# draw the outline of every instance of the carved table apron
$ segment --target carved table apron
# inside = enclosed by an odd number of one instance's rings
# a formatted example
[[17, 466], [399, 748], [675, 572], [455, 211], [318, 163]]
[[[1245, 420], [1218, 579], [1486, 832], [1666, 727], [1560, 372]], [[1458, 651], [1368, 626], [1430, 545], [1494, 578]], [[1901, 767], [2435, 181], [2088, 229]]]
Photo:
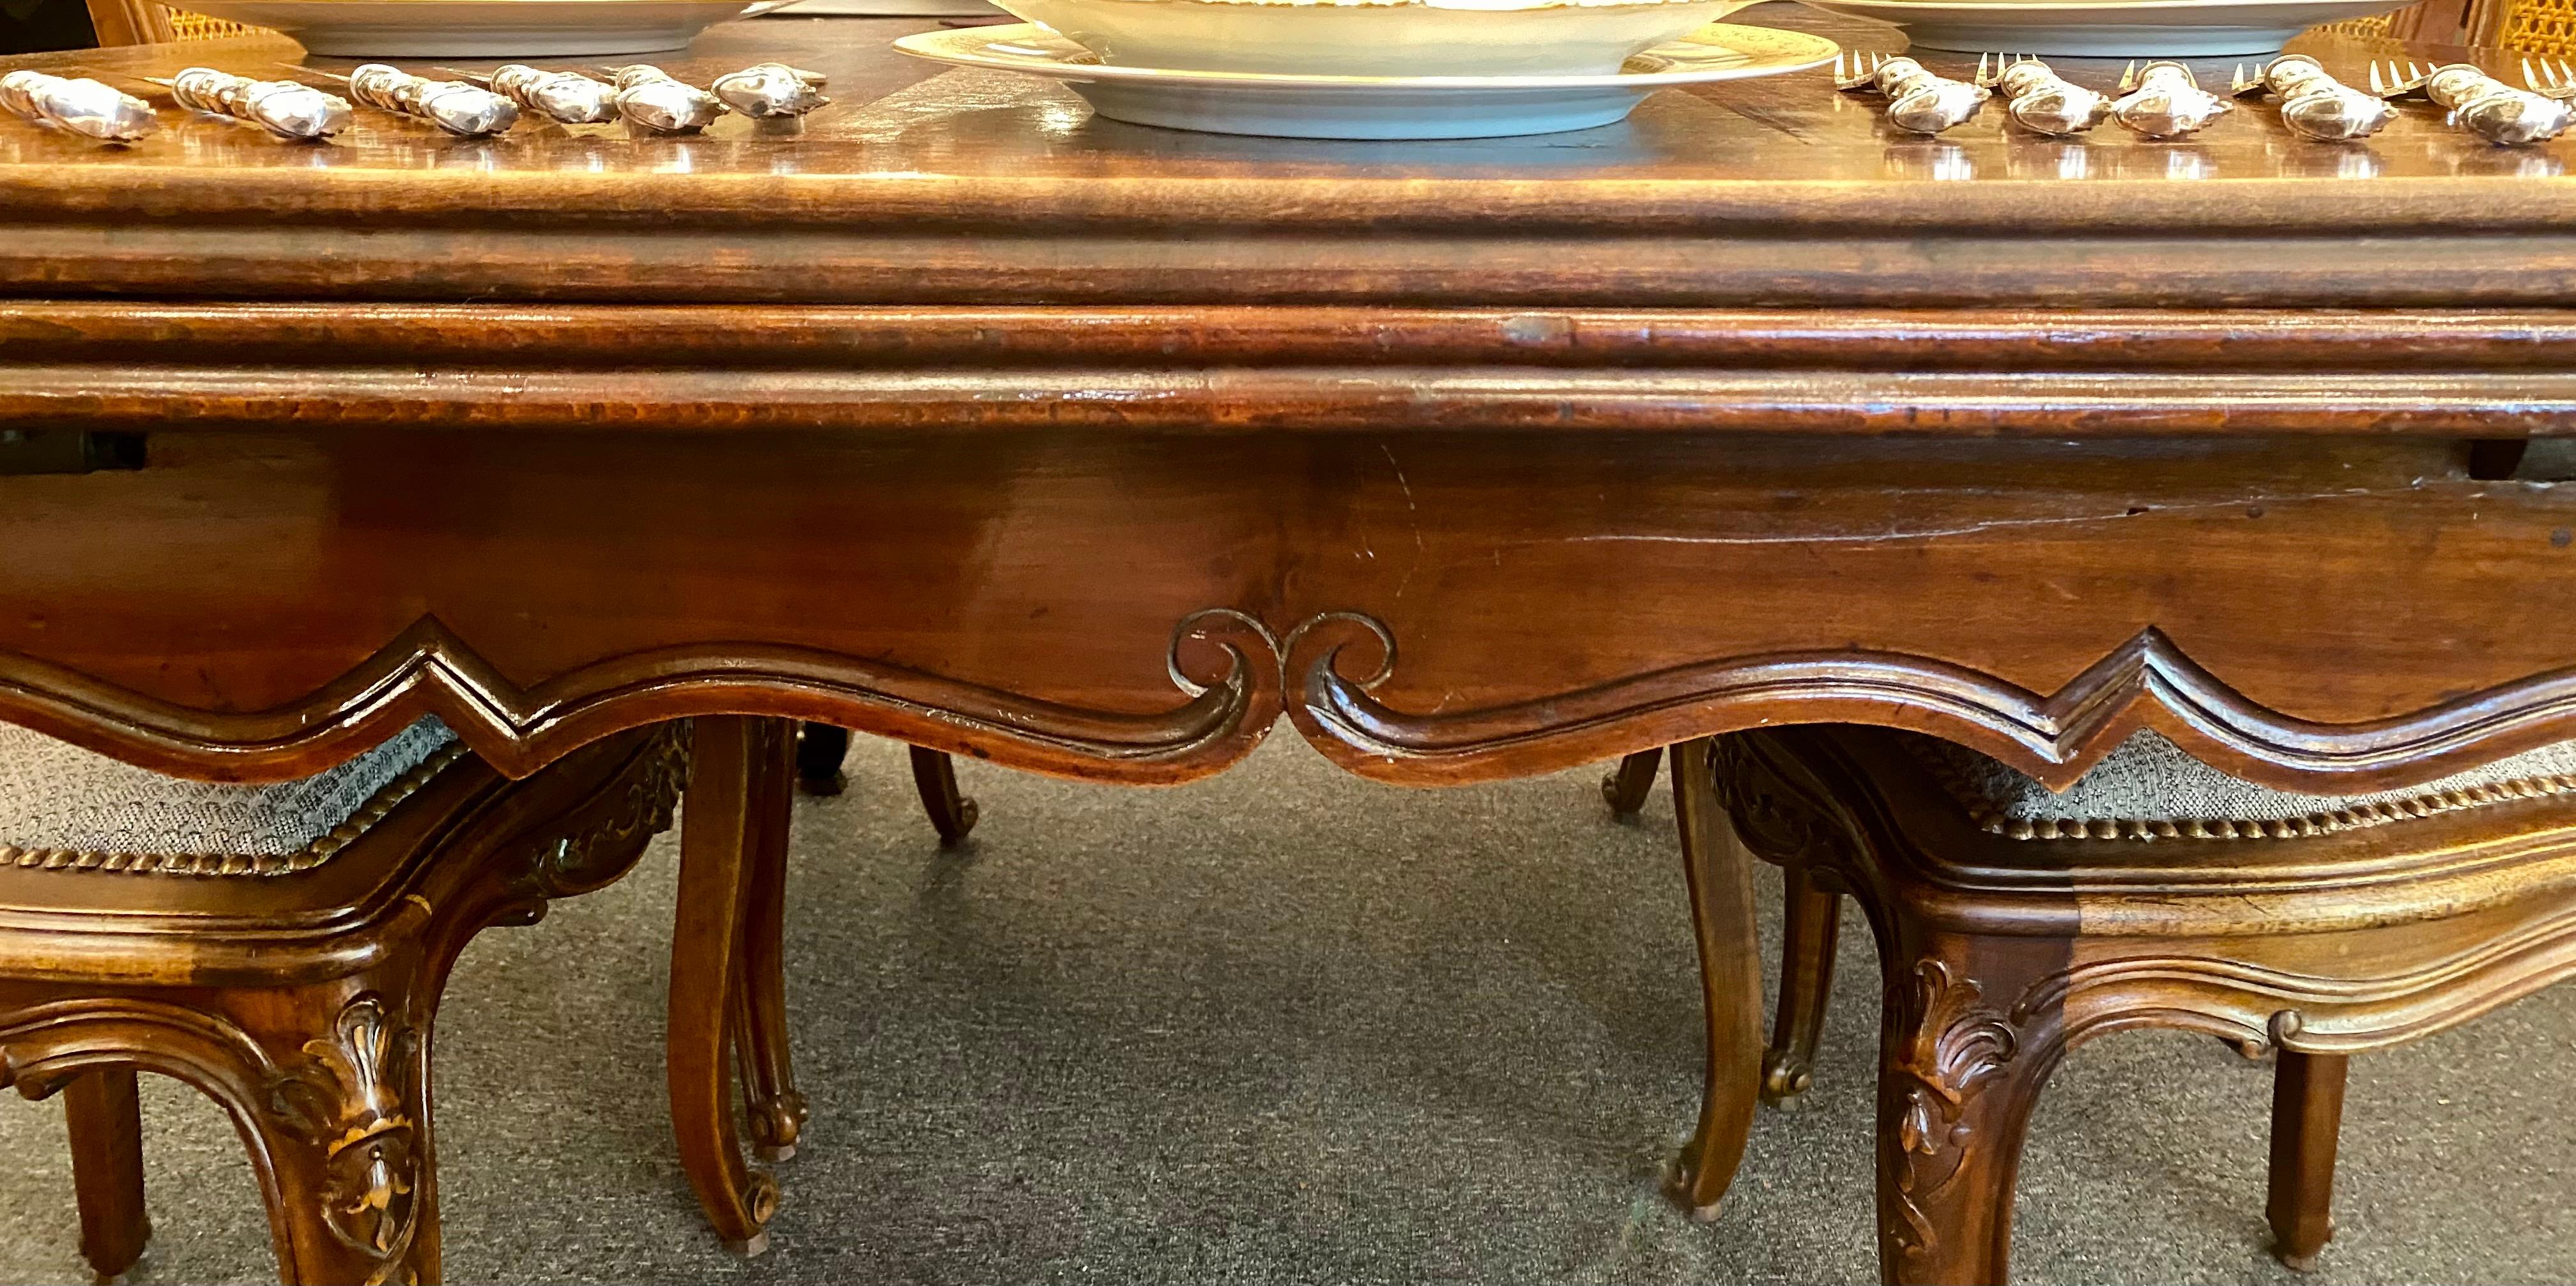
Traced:
[[[452, 141], [372, 113], [326, 149], [199, 117], [126, 150], [16, 126], [0, 131], [0, 429], [146, 433], [143, 469], [0, 476], [0, 714], [157, 768], [234, 779], [313, 772], [431, 710], [513, 774], [619, 727], [700, 713], [794, 714], [1059, 774], [1170, 783], [1237, 761], [1282, 714], [1345, 768], [1391, 782], [1444, 783], [1539, 772], [1763, 721], [1859, 719], [1951, 735], [2061, 783], [2145, 722], [2231, 770], [2277, 786], [2393, 787], [2576, 732], [2575, 502], [2542, 483], [2472, 480], [2468, 444], [2575, 428], [2575, 213], [2550, 151], [2497, 150], [2414, 114], [2358, 150], [2297, 142], [2259, 105], [2186, 144], [2041, 141], [1984, 128], [1906, 139], [1811, 74], [1654, 96], [1627, 126], [1544, 139], [1371, 146], [1193, 135], [1091, 120], [1060, 87], [903, 60], [884, 43], [918, 21], [804, 20], [723, 27], [672, 68], [688, 75], [771, 55], [830, 72], [839, 103], [788, 137], [730, 119], [700, 139], [630, 140], [600, 127]], [[292, 56], [293, 45], [258, 38], [16, 59], [123, 74]], [[1874, 30], [1782, 6], [1758, 14], [1868, 44]], [[2309, 37], [2332, 67], [2370, 51]]]
[[612, 729], [697, 713], [763, 713], [826, 720], [1017, 766], [1108, 780], [1170, 783], [1240, 759], [1283, 712], [1337, 763], [1380, 780], [1432, 784], [1549, 771], [1736, 726], [1829, 718], [1925, 727], [2062, 778], [2144, 720], [2255, 778], [2392, 781], [2568, 734], [2573, 501], [2543, 485], [2466, 480], [2461, 444], [2403, 439], [2195, 439], [2109, 443], [1521, 433], [1138, 435], [1079, 429], [972, 436], [942, 433], [199, 430], [152, 434], [145, 469], [7, 478], [0, 704], [14, 718], [157, 767], [242, 776], [306, 772], [433, 711], [506, 771], [522, 772]]
[[[1018, 767], [1118, 782], [1175, 783], [1239, 761], [1280, 717], [1355, 774], [1425, 786], [1533, 774], [1759, 723], [1845, 719], [1931, 730], [2064, 783], [2142, 724], [2255, 781], [2324, 790], [2396, 787], [2576, 733], [2576, 493], [2470, 475], [2471, 443], [2576, 430], [2576, 208], [2543, 153], [2503, 153], [2414, 116], [2362, 149], [2296, 143], [2257, 107], [2190, 144], [1896, 138], [1813, 75], [1655, 96], [1627, 126], [1550, 140], [1385, 146], [1195, 137], [1092, 120], [1058, 87], [905, 63], [882, 46], [919, 22], [737, 23], [667, 65], [685, 77], [771, 56], [830, 72], [838, 105], [787, 139], [730, 120], [697, 141], [540, 129], [464, 144], [371, 116], [331, 149], [296, 149], [205, 119], [119, 153], [12, 126], [0, 148], [0, 430], [143, 435], [141, 467], [0, 474], [0, 715], [161, 770], [243, 780], [315, 772], [431, 711], [513, 775], [625, 726], [719, 712], [818, 719]], [[251, 66], [294, 47], [255, 40], [80, 55], [110, 72]], [[1866, 45], [1862, 28], [1782, 15]]]

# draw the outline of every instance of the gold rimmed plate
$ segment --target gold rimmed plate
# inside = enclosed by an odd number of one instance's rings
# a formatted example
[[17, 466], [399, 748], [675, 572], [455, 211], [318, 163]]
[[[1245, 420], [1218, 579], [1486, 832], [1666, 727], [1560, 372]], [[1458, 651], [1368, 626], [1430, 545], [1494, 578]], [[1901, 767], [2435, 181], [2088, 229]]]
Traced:
[[1034, 23], [926, 32], [903, 37], [894, 46], [904, 53], [952, 65], [1013, 71], [1063, 81], [1104, 117], [1133, 123], [1218, 133], [1370, 140], [1500, 137], [1585, 129], [1618, 122], [1657, 89], [1782, 74], [1822, 66], [1839, 51], [1834, 42], [1808, 33], [1715, 23], [1632, 57], [1614, 74], [1560, 76], [1311, 76], [1183, 70], [1104, 64], [1083, 46]]

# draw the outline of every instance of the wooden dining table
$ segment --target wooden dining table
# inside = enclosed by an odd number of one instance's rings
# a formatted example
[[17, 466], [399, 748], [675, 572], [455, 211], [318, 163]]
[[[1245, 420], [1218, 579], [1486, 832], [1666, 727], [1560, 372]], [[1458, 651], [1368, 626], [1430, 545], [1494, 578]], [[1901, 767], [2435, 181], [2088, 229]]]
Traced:
[[[1058, 83], [909, 60], [888, 43], [932, 21], [779, 17], [728, 24], [660, 64], [690, 79], [773, 58], [828, 73], [835, 104], [792, 127], [727, 118], [697, 138], [530, 124], [481, 141], [370, 112], [320, 147], [169, 109], [157, 136], [115, 148], [0, 119], [0, 718], [177, 775], [254, 782], [317, 772], [434, 713], [501, 771], [521, 776], [613, 731], [679, 718], [821, 721], [1016, 768], [1113, 783], [1176, 784], [1236, 765], [1281, 721], [1355, 775], [1425, 787], [1537, 774], [1761, 725], [1845, 720], [1935, 733], [2062, 785], [2144, 727], [2253, 782], [2325, 792], [2401, 787], [2576, 734], [2576, 493], [2553, 437], [2576, 432], [2576, 143], [2491, 147], [2420, 106], [2365, 143], [2305, 142], [2256, 101], [2183, 141], [2019, 133], [1995, 111], [1937, 138], [1900, 133], [1818, 71], [1654, 93], [1625, 124], [1551, 137], [1345, 143], [1184, 133], [1103, 120]], [[1695, 1208], [1720, 1198], [1750, 1120], [1761, 1047], [1750, 878], [1740, 858], [1695, 888], [1710, 992], [1709, 1106], [1678, 1186]], [[120, 81], [197, 64], [262, 75], [301, 50], [277, 37], [0, 59]], [[1894, 29], [1769, 4], [1737, 20], [1800, 26], [1864, 51], [1902, 48]], [[2451, 55], [2314, 32], [2294, 44], [2356, 83], [2372, 54]], [[2061, 71], [2107, 88], [2118, 65], [2067, 60]], [[1722, 845], [1721, 823], [1685, 816], [1686, 842]]]

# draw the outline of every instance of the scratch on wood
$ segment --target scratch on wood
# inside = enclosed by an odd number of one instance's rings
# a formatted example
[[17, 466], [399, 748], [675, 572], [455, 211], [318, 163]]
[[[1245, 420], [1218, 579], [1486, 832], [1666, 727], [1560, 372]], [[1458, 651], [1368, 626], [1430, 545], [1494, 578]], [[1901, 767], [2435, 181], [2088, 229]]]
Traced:
[[1415, 547], [1415, 556], [1405, 571], [1394, 594], [1395, 600], [1400, 601], [1427, 553], [1424, 539], [1421, 532], [1416, 502], [1408, 481], [1390, 447], [1385, 442], [1379, 442], [1380, 450], [1387, 458], [1406, 503], [1408, 511], [1408, 523]]
[[2350, 488], [2286, 496], [2258, 495], [2226, 500], [2159, 506], [2130, 505], [2106, 512], [2064, 516], [1989, 519], [1938, 527], [1894, 528], [1866, 532], [1761, 534], [1743, 536], [1605, 533], [1567, 537], [1562, 543], [1643, 543], [1730, 546], [1739, 545], [1863, 543], [1973, 535], [1997, 530], [2094, 524], [2155, 515], [2243, 509], [2254, 506], [2404, 493], [2419, 489], [2413, 486], [2401, 488]]

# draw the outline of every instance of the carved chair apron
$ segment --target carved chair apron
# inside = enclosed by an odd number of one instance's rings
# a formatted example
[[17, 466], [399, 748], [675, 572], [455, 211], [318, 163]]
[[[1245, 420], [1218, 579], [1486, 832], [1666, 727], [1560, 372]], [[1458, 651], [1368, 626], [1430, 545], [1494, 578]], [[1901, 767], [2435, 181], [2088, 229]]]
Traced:
[[[124, 1273], [146, 1241], [134, 1072], [168, 1073], [216, 1097], [242, 1132], [269, 1208], [282, 1279], [293, 1282], [436, 1280], [439, 1266], [433, 1140], [426, 1100], [431, 1022], [448, 967], [482, 926], [535, 921], [549, 899], [596, 889], [621, 875], [669, 820], [690, 764], [687, 724], [614, 735], [516, 783], [480, 763], [435, 720], [423, 720], [376, 749], [318, 776], [267, 786], [212, 785], [160, 777], [15, 728], [0, 727], [0, 1053], [7, 1077], [31, 1098], [65, 1090], [86, 1257], [104, 1280]], [[740, 1048], [756, 1134], [770, 1151], [790, 1150], [801, 1108], [787, 1079], [774, 943], [784, 811], [790, 741], [780, 721], [707, 720], [721, 764], [693, 809], [682, 883], [741, 890], [684, 915], [675, 947], [674, 1006], [712, 1010], [713, 1063], [723, 1069], [728, 1032]], [[766, 1179], [711, 1156], [733, 1142], [724, 1078], [687, 1079], [709, 1056], [674, 1046], [674, 1108], [694, 1183], [725, 1186], [764, 1221], [776, 1200]]]
[[2006, 1278], [2015, 1169], [2029, 1111], [2065, 1050], [2092, 1035], [2149, 1024], [2207, 1031], [2252, 1056], [2277, 1050], [2270, 1204], [2277, 1253], [2294, 1267], [2312, 1262], [2331, 1233], [2328, 1204], [2347, 1056], [2432, 1034], [2576, 972], [2576, 745], [2553, 745], [2418, 788], [2352, 796], [2307, 796], [2250, 785], [2196, 762], [2150, 732], [2133, 737], [2063, 795], [1978, 754], [1918, 734], [1839, 727], [1750, 732], [1717, 739], [1711, 784], [1746, 847], [1785, 868], [1789, 892], [1780, 1013], [1765, 1062], [1765, 1093], [1776, 1100], [1807, 1087], [1833, 949], [1837, 896], [1855, 894], [1877, 933], [1885, 981], [1877, 1134], [1881, 1272], [1892, 1282], [1989, 1282]]

